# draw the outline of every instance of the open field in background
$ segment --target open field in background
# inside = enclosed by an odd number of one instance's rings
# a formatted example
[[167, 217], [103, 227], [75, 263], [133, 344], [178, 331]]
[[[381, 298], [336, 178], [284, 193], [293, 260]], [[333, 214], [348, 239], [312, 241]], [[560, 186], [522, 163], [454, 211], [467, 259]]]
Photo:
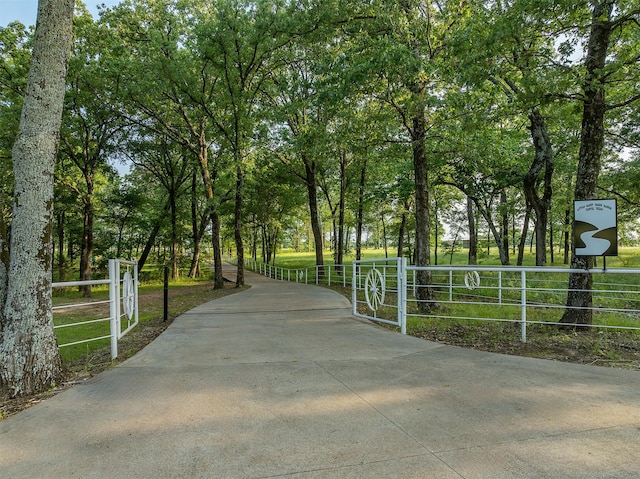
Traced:
[[[300, 268], [313, 267], [315, 263], [315, 252], [295, 252], [287, 250], [281, 250], [277, 252], [275, 264], [279, 267], [290, 268]], [[607, 258], [607, 268], [640, 268], [640, 247], [625, 247], [619, 249], [619, 256]], [[452, 260], [450, 255], [441, 251], [438, 254], [438, 265], [466, 265], [468, 261], [468, 249], [455, 250]], [[501, 265], [496, 247], [491, 249], [492, 254], [488, 255], [484, 252], [479, 251], [478, 258], [478, 265]], [[362, 251], [362, 260], [385, 258], [385, 249], [367, 249]], [[523, 266], [535, 266], [535, 248], [531, 253], [527, 247], [523, 260]], [[555, 252], [554, 263], [550, 263], [550, 255], [548, 254], [548, 266], [564, 267], [562, 253]], [[345, 255], [344, 263], [349, 265], [355, 258], [355, 252], [351, 251]], [[330, 251], [325, 251], [323, 257], [326, 264], [333, 264], [333, 257]], [[396, 249], [391, 247], [388, 251], [389, 258], [396, 257]], [[517, 257], [510, 252], [511, 264], [515, 265]], [[602, 267], [602, 259], [598, 258], [598, 267]]]

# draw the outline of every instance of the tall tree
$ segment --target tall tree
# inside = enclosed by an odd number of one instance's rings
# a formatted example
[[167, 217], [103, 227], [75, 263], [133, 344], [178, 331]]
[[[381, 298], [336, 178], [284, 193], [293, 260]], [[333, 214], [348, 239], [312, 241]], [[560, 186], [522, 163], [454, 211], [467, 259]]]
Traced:
[[0, 380], [16, 397], [44, 390], [60, 379], [62, 373], [60, 357], [53, 330], [52, 304], [51, 295], [53, 172], [62, 115], [66, 77], [72, 39], [74, 0], [39, 0], [33, 52], [19, 130], [12, 154], [14, 169], [14, 202], [6, 301], [0, 319]]
[[271, 0], [249, 2], [244, 0], [218, 0], [215, 5], [215, 18], [205, 18], [198, 31], [200, 50], [203, 56], [217, 68], [222, 85], [219, 98], [225, 112], [216, 119], [216, 124], [233, 156], [236, 181], [234, 209], [234, 236], [237, 259], [237, 287], [244, 284], [243, 204], [244, 200], [245, 166], [258, 120], [258, 103], [273, 70], [277, 68], [275, 54], [291, 42], [291, 36], [285, 22], [289, 13], [285, 4]]
[[[196, 248], [209, 223], [211, 227], [214, 261], [214, 288], [224, 287], [220, 238], [221, 222], [218, 209], [220, 202], [216, 184], [220, 169], [218, 154], [212, 159], [210, 153], [215, 149], [219, 150], [218, 141], [213, 134], [214, 124], [221, 116], [217, 105], [219, 77], [212, 64], [200, 51], [193, 22], [198, 25], [210, 10], [197, 1], [187, 4], [170, 0], [159, 0], [150, 4], [136, 0], [129, 3], [124, 3], [103, 16], [105, 27], [113, 30], [125, 48], [117, 50], [118, 55], [112, 54], [112, 72], [120, 82], [126, 82], [128, 88], [122, 88], [114, 99], [126, 116], [145, 130], [153, 130], [155, 135], [162, 135], [189, 150], [196, 160], [203, 186], [207, 210], [197, 231]], [[151, 233], [157, 233], [161, 226], [157, 221]], [[142, 254], [146, 258], [150, 247], [149, 243]]]
[[[74, 21], [74, 40], [67, 82], [67, 88], [61, 135], [60, 155], [69, 158], [81, 176], [68, 181], [69, 173], [66, 168], [57, 168], [57, 179], [71, 189], [81, 203], [83, 227], [80, 251], [80, 281], [90, 280], [92, 275], [92, 259], [94, 252], [95, 221], [98, 195], [101, 189], [101, 182], [109, 172], [110, 168], [107, 162], [108, 154], [113, 150], [114, 138], [121, 130], [123, 126], [122, 118], [109, 106], [108, 92], [114, 88], [100, 63], [101, 51], [110, 45], [100, 36], [98, 27], [83, 4], [78, 4]], [[81, 286], [84, 296], [91, 296], [91, 285]]]
[[[583, 105], [579, 158], [574, 195], [575, 200], [597, 199], [598, 180], [601, 168], [601, 159], [605, 138], [605, 118], [608, 111], [638, 103], [640, 96], [636, 91], [623, 90], [616, 103], [607, 103], [606, 94], [615, 84], [619, 90], [619, 84], [629, 77], [634, 78], [629, 72], [638, 68], [637, 50], [635, 56], [629, 54], [629, 40], [637, 36], [640, 25], [640, 8], [614, 0], [593, 0], [585, 61], [585, 73], [579, 98]], [[560, 322], [578, 324], [591, 324], [593, 320], [592, 303], [592, 274], [587, 271], [595, 265], [595, 258], [591, 256], [576, 256], [574, 244], [571, 259], [571, 268], [587, 270], [584, 273], [570, 273], [566, 307]], [[638, 45], [636, 40], [630, 50], [634, 52]], [[614, 58], [608, 58], [613, 49]], [[629, 30], [635, 32], [631, 36]]]

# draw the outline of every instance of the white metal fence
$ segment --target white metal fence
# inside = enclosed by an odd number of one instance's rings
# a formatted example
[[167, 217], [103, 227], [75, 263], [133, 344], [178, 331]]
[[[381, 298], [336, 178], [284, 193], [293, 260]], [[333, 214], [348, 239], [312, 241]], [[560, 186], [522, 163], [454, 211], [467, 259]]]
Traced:
[[[549, 267], [459, 266], [441, 266], [421, 267], [411, 266], [398, 259], [397, 266], [389, 266], [389, 260], [374, 267], [379, 273], [366, 272], [363, 288], [361, 278], [354, 282], [353, 296], [363, 298], [358, 303], [367, 305], [371, 312], [377, 305], [369, 300], [373, 291], [382, 291], [382, 297], [390, 296], [381, 306], [396, 307], [398, 311], [397, 325], [405, 332], [408, 321], [426, 319], [465, 321], [495, 321], [516, 323], [520, 325], [521, 341], [526, 342], [528, 325], [536, 324], [568, 326], [560, 320], [566, 308], [568, 274], [592, 274], [591, 306], [573, 309], [590, 310], [594, 322], [580, 327], [626, 330], [640, 330], [640, 269], [623, 268], [613, 269], [572, 270], [567, 268]], [[359, 278], [365, 275], [364, 266], [377, 263], [369, 261], [354, 263], [354, 271], [361, 270]], [[418, 284], [417, 277], [420, 272], [428, 273], [431, 279], [429, 284]], [[369, 313], [358, 312], [354, 305], [354, 314], [372, 319]], [[428, 294], [418, 295], [418, 290], [429, 288]], [[382, 281], [380, 285], [372, 283], [371, 277]], [[390, 278], [391, 270], [396, 270], [397, 276]]]
[[[557, 267], [466, 266], [441, 266], [419, 267], [407, 265], [405, 258], [380, 259], [356, 261], [349, 265], [326, 265], [321, 268], [291, 269], [276, 267], [255, 262], [248, 264], [257, 272], [276, 279], [303, 283], [351, 286], [353, 314], [359, 317], [397, 326], [406, 334], [407, 322], [428, 319], [459, 321], [492, 321], [518, 323], [522, 342], [527, 342], [527, 325], [538, 324], [567, 326], [559, 320], [566, 309], [567, 290], [569, 274], [591, 274], [594, 280], [591, 291], [592, 303], [587, 309], [591, 311], [593, 322], [583, 327], [625, 330], [640, 330], [640, 269], [630, 268], [579, 270]], [[430, 285], [420, 285], [417, 279], [421, 271], [430, 275]], [[429, 288], [429, 294], [418, 294], [421, 288]], [[424, 295], [429, 299], [416, 299]]]
[[114, 360], [118, 355], [118, 340], [124, 336], [134, 327], [138, 324], [138, 275], [137, 262], [117, 259], [109, 259], [109, 279], [101, 280], [66, 282], [58, 282], [52, 283], [52, 288], [61, 288], [94, 285], [109, 285], [109, 300], [70, 304], [54, 306], [53, 311], [57, 310], [94, 307], [101, 304], [109, 304], [109, 317], [79, 321], [56, 325], [54, 329], [59, 330], [63, 328], [72, 328], [84, 325], [104, 323], [108, 322], [110, 326], [108, 335], [101, 335], [87, 338], [67, 343], [57, 344], [60, 348], [107, 339], [111, 339], [111, 356]]
[[261, 275], [275, 279], [292, 282], [308, 284], [323, 285], [341, 285], [344, 287], [350, 287], [352, 280], [352, 265], [336, 265], [332, 264], [302, 268], [287, 268], [279, 267], [252, 260], [245, 260], [245, 267]]

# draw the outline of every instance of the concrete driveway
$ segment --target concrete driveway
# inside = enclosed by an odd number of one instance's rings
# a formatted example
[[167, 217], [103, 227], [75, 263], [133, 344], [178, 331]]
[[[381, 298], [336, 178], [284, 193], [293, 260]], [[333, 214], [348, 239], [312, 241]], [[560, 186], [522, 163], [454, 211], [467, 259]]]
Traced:
[[0, 478], [290, 478], [446, 478], [640, 478], [640, 372], [578, 365], [477, 352], [405, 337], [351, 317], [348, 300], [324, 288], [273, 281], [248, 273], [249, 290], [202, 305], [179, 317], [159, 339], [124, 363], [0, 423]]

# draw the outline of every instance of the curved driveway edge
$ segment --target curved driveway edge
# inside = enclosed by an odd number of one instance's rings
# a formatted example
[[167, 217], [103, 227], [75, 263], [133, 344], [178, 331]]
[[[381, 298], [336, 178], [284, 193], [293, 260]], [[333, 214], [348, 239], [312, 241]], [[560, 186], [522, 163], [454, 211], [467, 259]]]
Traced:
[[328, 289], [275, 281], [247, 273], [250, 289], [200, 306], [177, 318], [165, 333], [137, 355], [103, 374], [0, 422], [0, 478], [234, 478], [243, 479], [380, 478], [637, 478], [640, 470], [640, 372], [497, 355], [456, 348], [401, 335], [352, 318], [348, 300]]

